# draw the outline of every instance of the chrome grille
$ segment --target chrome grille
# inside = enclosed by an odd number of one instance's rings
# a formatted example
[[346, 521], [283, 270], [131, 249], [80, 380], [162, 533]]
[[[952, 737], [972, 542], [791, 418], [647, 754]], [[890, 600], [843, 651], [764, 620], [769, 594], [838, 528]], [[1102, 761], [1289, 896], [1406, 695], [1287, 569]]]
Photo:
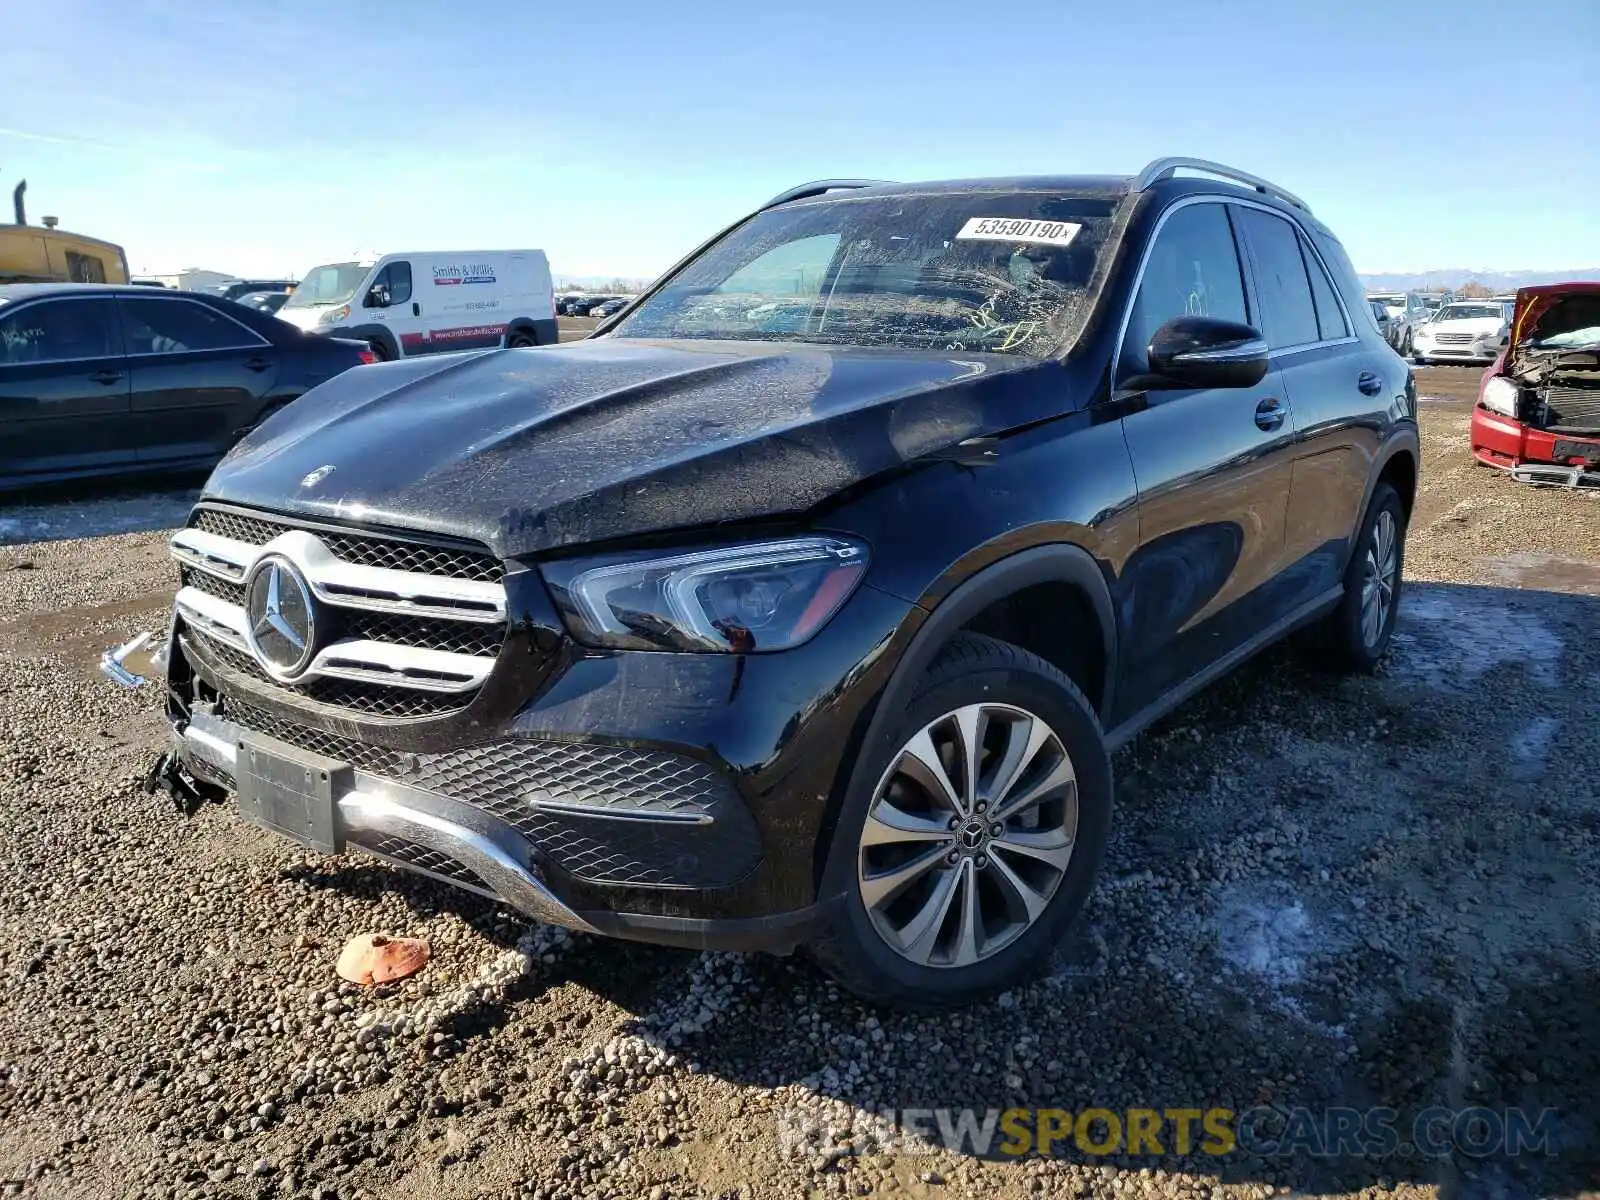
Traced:
[[[172, 551], [181, 568], [177, 613], [212, 661], [291, 701], [296, 697], [377, 717], [412, 718], [444, 715], [468, 706], [491, 671], [507, 633], [502, 565], [490, 553], [370, 534], [305, 529], [283, 516], [201, 507], [187, 528], [172, 537]], [[249, 649], [245, 580], [269, 543], [272, 552], [294, 563], [316, 600], [322, 636], [310, 663], [289, 684], [273, 678]]]
[[1469, 345], [1475, 340], [1475, 335], [1468, 333], [1441, 332], [1434, 335], [1434, 341], [1440, 345]]
[[203, 648], [225, 668], [275, 692], [285, 699], [300, 697], [317, 703], [342, 707], [367, 715], [387, 718], [404, 719], [446, 715], [462, 708], [471, 700], [436, 692], [409, 691], [380, 684], [334, 679], [318, 679], [302, 685], [291, 686], [280, 684], [265, 673], [252, 655], [211, 637], [203, 637]]

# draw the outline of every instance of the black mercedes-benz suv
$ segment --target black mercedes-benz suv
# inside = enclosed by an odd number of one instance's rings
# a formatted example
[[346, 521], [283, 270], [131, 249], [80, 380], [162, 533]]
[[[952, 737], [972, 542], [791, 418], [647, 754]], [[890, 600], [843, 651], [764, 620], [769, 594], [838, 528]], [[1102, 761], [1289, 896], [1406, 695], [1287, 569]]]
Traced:
[[1222, 673], [1292, 631], [1345, 669], [1371, 669], [1391, 639], [1419, 458], [1413, 380], [1378, 332], [1346, 253], [1301, 201], [1268, 182], [1200, 160], [1162, 159], [1134, 177], [1050, 177], [911, 184], [829, 181], [791, 190], [703, 245], [588, 339], [556, 347], [411, 358], [339, 376], [265, 423], [221, 463], [172, 549], [182, 572], [164, 667], [175, 750], [156, 777], [187, 796], [234, 797], [241, 814], [328, 854], [356, 847], [574, 929], [687, 946], [810, 950], [836, 977], [865, 996], [918, 1007], [960, 1004], [1016, 981], [1039, 963], [1088, 896], [1113, 814], [1109, 752]]

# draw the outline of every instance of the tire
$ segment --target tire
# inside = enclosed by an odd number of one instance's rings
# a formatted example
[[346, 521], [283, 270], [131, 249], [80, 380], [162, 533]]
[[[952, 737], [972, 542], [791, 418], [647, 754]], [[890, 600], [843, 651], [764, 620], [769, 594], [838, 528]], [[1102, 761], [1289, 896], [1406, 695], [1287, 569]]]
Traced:
[[[890, 735], [869, 759], [857, 762], [830, 845], [822, 894], [835, 898], [824, 929], [807, 949], [840, 984], [867, 1000], [905, 1009], [935, 1011], [964, 1006], [1025, 981], [1044, 967], [1062, 934], [1088, 899], [1103, 852], [1112, 813], [1112, 775], [1101, 728], [1091, 705], [1069, 678], [1039, 657], [1007, 642], [962, 632], [936, 657]], [[980, 784], [975, 801], [964, 784], [955, 805], [907, 773], [908, 767], [932, 779], [911, 750], [919, 745], [943, 765], [966, 761], [955, 748], [962, 733], [978, 730]], [[980, 920], [964, 924], [969, 898]], [[1025, 800], [1021, 807], [993, 821], [1003, 807]], [[1010, 785], [986, 796], [1009, 773]]]
[[1402, 335], [1401, 340], [1401, 353], [1404, 355], [1410, 355], [1413, 350], [1413, 338], [1411, 329], [1407, 328]]
[[527, 329], [517, 328], [510, 331], [507, 338], [507, 348], [533, 348], [539, 344], [535, 335]]
[[[1374, 488], [1344, 579], [1344, 594], [1338, 606], [1309, 631], [1309, 642], [1316, 656], [1329, 668], [1344, 673], [1371, 673], [1389, 648], [1401, 600], [1406, 524], [1404, 505], [1394, 487], [1381, 481]], [[1381, 614], [1373, 622], [1368, 606], [1369, 594], [1374, 604], [1382, 600]], [[1387, 590], [1378, 580], [1388, 577]], [[1387, 556], [1386, 546], [1392, 550], [1392, 559]], [[1369, 593], [1369, 583], [1378, 590]], [[1387, 523], [1387, 537], [1381, 532]]]
[[380, 338], [376, 337], [368, 340], [369, 347], [377, 362], [387, 362], [393, 358], [385, 342]]

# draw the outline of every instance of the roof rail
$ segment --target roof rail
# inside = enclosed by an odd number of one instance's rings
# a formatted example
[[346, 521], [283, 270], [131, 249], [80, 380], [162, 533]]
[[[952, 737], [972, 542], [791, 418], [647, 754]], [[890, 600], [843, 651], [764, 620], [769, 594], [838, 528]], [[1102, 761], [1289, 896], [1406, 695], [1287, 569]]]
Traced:
[[842, 189], [851, 189], [883, 185], [889, 181], [869, 179], [826, 179], [803, 184], [782, 192], [761, 206], [763, 210], [796, 200], [821, 195], [831, 190]]
[[1266, 180], [1225, 165], [1202, 159], [1182, 157], [1166, 157], [1151, 161], [1139, 174], [1132, 185], [1135, 192], [1144, 191], [1159, 180], [1172, 177], [1180, 169], [1192, 170], [1243, 184], [1263, 193], [1272, 195], [1310, 214], [1309, 206], [1297, 196]]

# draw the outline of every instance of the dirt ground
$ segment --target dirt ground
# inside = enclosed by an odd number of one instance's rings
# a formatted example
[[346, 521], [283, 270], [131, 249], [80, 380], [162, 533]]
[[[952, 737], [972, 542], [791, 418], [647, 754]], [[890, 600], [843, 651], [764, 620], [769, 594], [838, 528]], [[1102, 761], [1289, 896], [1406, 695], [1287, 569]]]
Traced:
[[[100, 648], [162, 621], [174, 582], [164, 538], [193, 495], [188, 485], [0, 506], [0, 1194], [34, 1196], [613, 1197], [678, 1198], [1375, 1195], [1503, 1197], [1589, 1196], [1600, 1183], [1600, 1133], [1592, 1098], [1600, 1052], [1600, 497], [1526, 487], [1471, 462], [1465, 439], [1476, 371], [1420, 368], [1424, 458], [1395, 649], [1373, 678], [1318, 675], [1289, 648], [1270, 652], [1182, 708], [1117, 756], [1117, 828], [1095, 899], [1040, 981], [980, 1009], [936, 1018], [873, 1010], [838, 992], [802, 958], [692, 954], [564, 934], [366, 859], [307, 857], [214, 807], [186, 819], [137, 786], [162, 731], [152, 697], [115, 690], [93, 674]], [[889, 1137], [883, 1110], [960, 1110], [1189, 1108], [1279, 1115], [1388, 1111], [1400, 1138], [1368, 1154], [1255, 1141], [1230, 1153], [1095, 1154], [1062, 1142], [1051, 1157], [925, 1147]], [[332, 964], [345, 938], [371, 929], [427, 937], [435, 957], [418, 979], [369, 992], [338, 983]], [[1548, 1117], [1549, 1140], [1517, 1155], [1450, 1124], [1467, 1109], [1498, 1122]], [[1430, 1113], [1457, 1136], [1436, 1155], [1412, 1138]]]

